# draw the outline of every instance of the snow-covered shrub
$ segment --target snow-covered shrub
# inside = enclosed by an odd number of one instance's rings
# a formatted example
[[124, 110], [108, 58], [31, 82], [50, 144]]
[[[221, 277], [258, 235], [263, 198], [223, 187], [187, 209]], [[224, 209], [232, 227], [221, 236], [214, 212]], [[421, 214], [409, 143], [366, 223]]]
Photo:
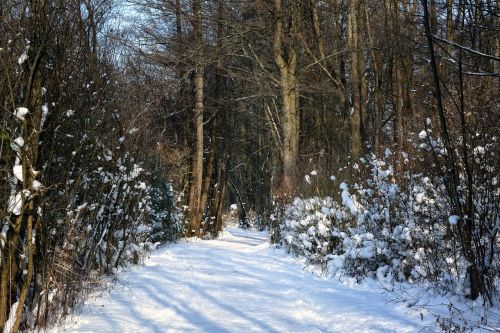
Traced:
[[[364, 164], [369, 176], [365, 181], [349, 186], [345, 183], [340, 184], [340, 202], [336, 202], [330, 198], [297, 198], [285, 208], [280, 227], [280, 243], [290, 251], [306, 258], [312, 263], [321, 265], [330, 275], [347, 275], [357, 277], [372, 277], [378, 279], [387, 289], [391, 289], [394, 281], [422, 282], [429, 281], [439, 285], [441, 290], [468, 295], [468, 269], [469, 263], [457, 250], [457, 241], [453, 236], [453, 223], [457, 222], [450, 217], [450, 208], [446, 193], [446, 188], [438, 175], [426, 175], [418, 174], [408, 178], [404, 187], [397, 184], [392, 166], [386, 161], [378, 160], [374, 156]], [[489, 244], [490, 248], [489, 253], [498, 253], [499, 244], [483, 239], [484, 244]], [[498, 267], [498, 257], [489, 254], [486, 258], [491, 261], [491, 265]], [[495, 214], [495, 210], [487, 213], [477, 198], [478, 213]]]
[[[171, 214], [175, 215], [175, 193], [166, 197], [151, 180], [148, 157], [155, 147], [141, 137], [135, 126], [148, 120], [137, 116], [137, 106], [126, 103], [133, 97], [119, 81], [124, 79], [113, 68], [107, 58], [93, 57], [78, 36], [66, 40], [70, 45], [63, 46], [58, 39], [64, 29], [56, 19], [49, 41], [51, 52], [41, 51], [31, 42], [31, 29], [21, 29], [19, 35], [12, 30], [12, 47], [1, 50], [2, 66], [1, 70], [6, 82], [17, 82], [7, 94], [7, 85], [0, 84], [0, 99], [6, 107], [0, 118], [0, 270], [3, 276], [13, 276], [10, 280], [0, 279], [0, 329], [8, 319], [11, 325], [19, 313], [17, 325], [22, 330], [45, 326], [69, 312], [72, 307], [81, 303], [93, 288], [101, 283], [103, 275], [113, 273], [117, 268], [139, 260], [163, 238], [150, 234], [168, 224], [159, 225], [159, 219]], [[173, 227], [164, 238], [177, 237]], [[35, 91], [35, 98], [27, 98], [26, 91]], [[26, 84], [33, 80], [37, 82], [30, 89]], [[35, 56], [37, 52], [42, 52], [44, 61]], [[166, 198], [173, 201], [166, 204], [160, 202]], [[60, 54], [57, 61], [52, 58], [54, 54]], [[76, 12], [69, 6], [66, 13]], [[33, 68], [38, 70], [36, 75], [30, 72]], [[37, 18], [44, 15], [32, 15]]]
[[332, 225], [332, 217], [336, 214], [344, 214], [338, 206], [331, 198], [324, 198], [312, 197], [314, 198], [304, 199], [297, 198], [286, 209], [283, 216], [284, 220], [282, 226], [280, 234], [284, 245], [292, 252], [305, 256], [314, 263], [325, 264], [325, 257], [331, 252], [333, 244]]

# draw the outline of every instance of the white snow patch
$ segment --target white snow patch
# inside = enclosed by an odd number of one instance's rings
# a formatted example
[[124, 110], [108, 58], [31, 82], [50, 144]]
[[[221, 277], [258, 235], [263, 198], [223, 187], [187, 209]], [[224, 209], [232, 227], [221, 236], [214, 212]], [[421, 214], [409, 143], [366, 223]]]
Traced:
[[35, 180], [34, 180], [32, 184], [32, 188], [35, 190], [39, 190], [40, 189], [42, 185], [39, 181]]
[[48, 106], [45, 104], [43, 105], [42, 106], [42, 115], [40, 124], [40, 128], [43, 128], [44, 125], [49, 112]]
[[[2, 228], [2, 230], [0, 234], [0, 249], [3, 249], [5, 245], [5, 241], [7, 240], [7, 234], [10, 228], [8, 223], [5, 223]], [[0, 258], [0, 266], [1, 264], [1, 256]]]
[[5, 322], [3, 330], [3, 333], [7, 333], [11, 332], [16, 320], [16, 311], [19, 303], [18, 301], [13, 304], [12, 305], [9, 313], [9, 317], [7, 321]]
[[321, 207], [321, 211], [323, 214], [328, 216], [330, 213], [330, 208], [326, 207]]
[[450, 215], [452, 216], [449, 216], [448, 220], [449, 224], [453, 225], [457, 225], [460, 220], [460, 216], [454, 215]]
[[145, 182], [139, 182], [136, 186], [135, 184], [135, 188], [138, 189], [142, 190], [146, 190], [147, 186]]
[[345, 182], [341, 182], [340, 188], [342, 191], [341, 196], [343, 205], [350, 210], [350, 212], [352, 215], [356, 216], [360, 210], [360, 206], [351, 196], [348, 191], [348, 186]]
[[14, 113], [16, 117], [17, 118], [22, 121], [25, 121], [25, 117], [29, 112], [29, 110], [27, 108], [23, 107], [19, 107], [18, 109], [17, 107]]
[[427, 138], [427, 131], [423, 130], [418, 134], [419, 139], [423, 140]]
[[12, 149], [16, 152], [20, 152], [22, 147], [24, 146], [25, 142], [23, 138], [24, 137], [19, 137], [14, 140], [12, 145], [11, 146]]
[[23, 166], [19, 164], [15, 165], [14, 165], [13, 169], [13, 173], [16, 178], [20, 181], [23, 182]]
[[9, 197], [7, 208], [8, 213], [11, 213], [17, 216], [21, 214], [22, 206], [23, 205], [21, 192], [18, 192], [18, 193]]
[[478, 147], [475, 147], [473, 151], [475, 156], [483, 156], [485, 153], [485, 148], [481, 146], [476, 146]]
[[28, 55], [26, 51], [18, 58], [18, 64], [21, 65], [28, 59]]

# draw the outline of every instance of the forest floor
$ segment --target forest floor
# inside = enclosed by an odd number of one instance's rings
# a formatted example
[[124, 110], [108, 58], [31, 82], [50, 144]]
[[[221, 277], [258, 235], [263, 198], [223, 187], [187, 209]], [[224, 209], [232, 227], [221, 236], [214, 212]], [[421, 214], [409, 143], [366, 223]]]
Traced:
[[217, 240], [191, 240], [165, 246], [152, 252], [143, 265], [133, 267], [119, 273], [118, 281], [112, 290], [90, 300], [84, 305], [79, 313], [69, 318], [61, 326], [51, 329], [54, 332], [267, 332], [433, 332], [435, 318], [417, 307], [410, 307], [401, 302], [390, 301], [391, 296], [375, 283], [351, 284], [319, 277], [304, 268], [304, 263], [271, 245], [267, 233], [229, 228]]

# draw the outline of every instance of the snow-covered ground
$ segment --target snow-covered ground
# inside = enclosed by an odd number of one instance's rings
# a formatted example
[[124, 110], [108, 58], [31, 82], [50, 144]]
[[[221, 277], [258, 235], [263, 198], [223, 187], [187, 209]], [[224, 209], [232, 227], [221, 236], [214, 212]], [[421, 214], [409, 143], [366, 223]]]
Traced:
[[63, 326], [55, 328], [51, 332], [263, 332], [433, 332], [432, 325], [435, 319], [425, 313], [422, 321], [419, 309], [406, 307], [404, 303], [388, 302], [390, 296], [375, 285], [351, 286], [332, 280], [322, 279], [303, 269], [303, 265], [282, 250], [271, 247], [266, 233], [230, 228], [219, 239], [206, 241], [190, 241], [169, 245], [152, 253], [143, 266], [138, 266], [119, 274], [119, 283], [109, 294], [92, 300], [85, 304], [80, 314], [66, 320]]

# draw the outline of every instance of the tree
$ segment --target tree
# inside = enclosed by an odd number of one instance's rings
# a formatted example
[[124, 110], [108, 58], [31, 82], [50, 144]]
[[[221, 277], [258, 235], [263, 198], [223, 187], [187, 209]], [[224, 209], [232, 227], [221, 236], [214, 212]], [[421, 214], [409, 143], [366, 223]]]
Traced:
[[[297, 176], [297, 169], [299, 142], [299, 126], [300, 118], [298, 106], [298, 82], [296, 74], [297, 66], [297, 59], [296, 40], [298, 31], [299, 9], [299, 4], [296, 2], [292, 2], [289, 13], [283, 11], [281, 0], [274, 0], [275, 20], [275, 28], [273, 46], [273, 51], [275, 62], [279, 72], [282, 102], [283, 154], [283, 177], [282, 181], [285, 192], [291, 191], [294, 181]], [[284, 25], [285, 17], [289, 23], [287, 26]], [[286, 36], [291, 36], [285, 40]]]
[[194, 85], [195, 95], [194, 119], [195, 139], [193, 153], [192, 170], [191, 168], [192, 175], [190, 187], [189, 204], [190, 225], [189, 232], [192, 236], [200, 237], [201, 215], [201, 200], [203, 176], [204, 128], [203, 121], [204, 107], [204, 89], [203, 45], [201, 5], [201, 0], [193, 0], [193, 15], [192, 22], [194, 38], [194, 45], [196, 50], [195, 59]]

